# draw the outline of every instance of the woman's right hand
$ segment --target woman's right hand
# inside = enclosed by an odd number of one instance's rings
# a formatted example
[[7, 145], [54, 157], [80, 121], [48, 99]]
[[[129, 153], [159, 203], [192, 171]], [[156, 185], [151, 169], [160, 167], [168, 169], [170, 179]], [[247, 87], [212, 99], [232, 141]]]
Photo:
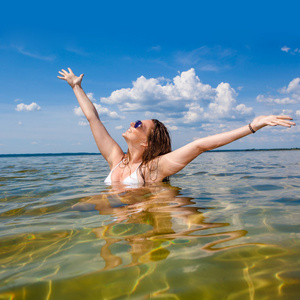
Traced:
[[73, 88], [76, 86], [82, 87], [81, 86], [81, 82], [84, 75], [85, 74], [81, 74], [79, 77], [75, 75], [71, 69], [69, 68], [68, 67], [69, 72], [63, 69], [60, 71], [58, 72], [63, 76], [56, 76], [60, 79], [67, 81], [69, 85]]
[[266, 126], [279, 126], [290, 127], [296, 125], [294, 122], [292, 122], [293, 119], [291, 117], [282, 115], [271, 115], [267, 116], [259, 116], [254, 119], [251, 123], [252, 126], [255, 131], [260, 129]]

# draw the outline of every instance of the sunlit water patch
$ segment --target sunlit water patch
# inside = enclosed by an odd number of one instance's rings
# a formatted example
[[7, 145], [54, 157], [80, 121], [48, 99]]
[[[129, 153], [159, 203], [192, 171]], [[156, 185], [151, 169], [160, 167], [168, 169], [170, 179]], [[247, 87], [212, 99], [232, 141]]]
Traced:
[[142, 299], [146, 298], [163, 299], [298, 299], [300, 295], [300, 208], [300, 151], [269, 151], [265, 152], [226, 152], [204, 153], [183, 170], [172, 177], [170, 184], [160, 184], [136, 188], [120, 186], [105, 186], [103, 182], [109, 171], [104, 159], [100, 156], [0, 157], [0, 186], [1, 190], [0, 209], [0, 299]]

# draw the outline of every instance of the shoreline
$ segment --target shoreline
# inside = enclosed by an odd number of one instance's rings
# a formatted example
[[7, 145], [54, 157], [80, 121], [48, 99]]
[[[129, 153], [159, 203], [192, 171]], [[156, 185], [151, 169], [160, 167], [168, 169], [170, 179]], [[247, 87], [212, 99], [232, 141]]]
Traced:
[[[47, 156], [72, 156], [93, 155], [101, 155], [101, 153], [78, 152], [74, 153], [70, 152], [65, 152], [67, 153], [39, 153], [19, 154], [0, 154], [0, 158], [3, 157], [28, 157]], [[262, 149], [258, 149], [252, 148], [254, 149], [238, 149], [218, 150], [211, 150], [206, 152], [240, 152], [259, 151], [291, 151], [300, 150], [300, 148], [280, 148]]]

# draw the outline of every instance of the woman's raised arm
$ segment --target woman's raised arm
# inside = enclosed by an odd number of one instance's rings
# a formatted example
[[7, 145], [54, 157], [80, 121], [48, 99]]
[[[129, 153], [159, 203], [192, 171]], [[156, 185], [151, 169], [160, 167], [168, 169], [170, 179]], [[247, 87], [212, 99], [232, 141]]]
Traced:
[[72, 88], [74, 92], [80, 106], [90, 125], [96, 144], [99, 150], [103, 156], [108, 162], [111, 169], [122, 159], [123, 155], [123, 151], [113, 138], [109, 134], [99, 118], [98, 112], [93, 104], [89, 99], [83, 90], [81, 86], [82, 79], [84, 75], [76, 76], [69, 67], [68, 69], [69, 72], [63, 69], [59, 73], [63, 76], [56, 76], [60, 79], [67, 81]]
[[212, 150], [230, 143], [234, 141], [244, 137], [266, 126], [276, 126], [278, 125], [286, 127], [290, 127], [295, 124], [290, 117], [286, 116], [276, 116], [272, 115], [270, 116], [260, 116], [255, 118], [250, 124], [234, 130], [203, 138], [199, 139], [180, 148], [174, 151], [164, 155], [160, 158], [159, 165], [159, 170], [161, 177], [169, 176], [176, 173], [182, 169], [190, 162], [203, 152], [210, 150]]

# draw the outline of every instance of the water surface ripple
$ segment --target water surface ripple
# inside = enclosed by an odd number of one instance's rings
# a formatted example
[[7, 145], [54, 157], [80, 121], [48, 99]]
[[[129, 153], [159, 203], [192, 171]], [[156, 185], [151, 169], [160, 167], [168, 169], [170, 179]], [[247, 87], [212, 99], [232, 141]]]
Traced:
[[109, 171], [103, 157], [94, 155], [19, 157], [0, 157], [0, 299], [145, 299], [300, 299], [300, 207], [300, 151], [246, 151], [242, 152], [205, 152], [179, 173], [172, 177], [170, 184], [159, 184], [139, 187], [107, 186], [103, 182]]

